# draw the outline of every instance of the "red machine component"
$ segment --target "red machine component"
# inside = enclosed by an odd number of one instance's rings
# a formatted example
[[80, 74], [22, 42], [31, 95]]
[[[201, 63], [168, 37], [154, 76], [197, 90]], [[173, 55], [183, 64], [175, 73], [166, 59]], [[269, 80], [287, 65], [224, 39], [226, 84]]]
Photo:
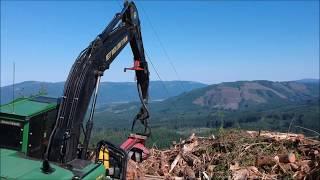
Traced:
[[[128, 138], [120, 147], [122, 149], [128, 153], [129, 156], [130, 154], [130, 152], [136, 153], [142, 153], [142, 160], [143, 160], [147, 159], [150, 154], [149, 150], [145, 147], [145, 140], [148, 138], [145, 136], [135, 134], [131, 134]], [[132, 153], [131, 154], [132, 157]]]
[[144, 70], [144, 69], [140, 67], [140, 61], [139, 60], [135, 60], [134, 62], [134, 66], [130, 68], [124, 68], [124, 72], [126, 72], [126, 70], [137, 70], [135, 71], [140, 70]]

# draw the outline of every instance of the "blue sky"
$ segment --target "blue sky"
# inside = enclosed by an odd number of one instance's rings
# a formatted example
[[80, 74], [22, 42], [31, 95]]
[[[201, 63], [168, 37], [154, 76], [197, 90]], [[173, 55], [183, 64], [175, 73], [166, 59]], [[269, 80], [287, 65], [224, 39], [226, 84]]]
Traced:
[[[158, 71], [163, 80], [173, 80], [178, 79], [155, 34], [155, 30], [177, 71], [181, 80], [188, 80], [204, 82], [209, 84], [230, 81], [263, 79], [281, 81], [319, 77], [319, 1], [313, 1], [153, 1], [138, 1], [137, 4], [142, 25], [142, 31], [145, 49]], [[56, 82], [66, 80], [69, 70], [79, 52], [89, 44], [104, 28], [116, 13], [121, 10], [120, 1], [69, 1], [65, 2], [55, 1], [1, 1], [1, 86], [12, 84], [12, 62], [16, 63], [16, 82], [32, 80]], [[132, 65], [131, 47], [127, 46], [103, 77], [103, 81], [134, 81], [134, 72], [123, 73], [123, 68]], [[151, 80], [159, 80], [155, 72], [150, 65]]]

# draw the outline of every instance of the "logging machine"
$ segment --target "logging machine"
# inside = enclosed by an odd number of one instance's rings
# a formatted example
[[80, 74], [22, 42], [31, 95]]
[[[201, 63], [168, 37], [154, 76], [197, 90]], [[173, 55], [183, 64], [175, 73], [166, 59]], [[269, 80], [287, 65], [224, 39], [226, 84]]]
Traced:
[[[137, 9], [134, 3], [126, 1], [121, 12], [116, 14], [107, 27], [78, 56], [70, 71], [64, 87], [63, 96], [57, 99], [42, 96], [18, 99], [8, 104], [1, 106], [0, 123], [0, 131], [1, 179], [121, 179], [125, 179], [128, 158], [139, 162], [148, 157], [149, 152], [145, 146], [145, 140], [150, 134], [148, 123], [149, 113], [147, 107], [148, 100], [149, 72], [145, 56], [141, 33], [140, 22]], [[102, 139], [94, 150], [88, 149], [93, 123], [93, 116], [101, 77], [116, 57], [127, 44], [132, 48], [134, 66], [123, 70], [134, 70], [137, 82], [137, 88], [142, 106], [134, 118], [132, 126], [132, 131], [137, 120], [144, 124], [144, 131], [139, 134], [133, 134], [119, 147]], [[90, 116], [85, 116], [88, 111]], [[88, 108], [91, 102], [91, 109]]]

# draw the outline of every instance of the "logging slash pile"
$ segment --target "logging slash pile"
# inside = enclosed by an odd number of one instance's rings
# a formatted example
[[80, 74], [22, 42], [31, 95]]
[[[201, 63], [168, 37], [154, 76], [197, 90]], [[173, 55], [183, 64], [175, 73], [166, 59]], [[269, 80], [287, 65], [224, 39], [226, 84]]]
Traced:
[[209, 137], [197, 137], [194, 133], [187, 139], [173, 144], [171, 148], [166, 150], [161, 150], [152, 148], [150, 157], [137, 166], [139, 171], [140, 179], [282, 179], [286, 178], [293, 179], [320, 179], [320, 141], [307, 138], [300, 134], [269, 132], [243, 131], [231, 130], [223, 132], [217, 137], [213, 135]]

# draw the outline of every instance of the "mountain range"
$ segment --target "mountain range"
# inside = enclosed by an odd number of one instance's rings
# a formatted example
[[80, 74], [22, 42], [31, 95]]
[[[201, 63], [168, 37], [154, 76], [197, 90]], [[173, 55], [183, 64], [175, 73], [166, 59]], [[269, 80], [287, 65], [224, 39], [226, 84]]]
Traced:
[[[13, 97], [13, 87], [14, 89], [14, 98], [23, 97], [28, 97], [34, 95], [40, 94], [44, 94], [51, 97], [61, 97], [64, 86], [64, 82], [60, 82], [52, 83], [48, 82], [30, 81], [26, 81], [24, 82], [15, 84], [14, 86], [12, 85], [1, 87], [1, 105], [12, 101]], [[101, 82], [100, 84], [97, 105], [117, 103], [121, 103], [134, 101], [138, 101], [138, 95], [136, 86], [136, 82]], [[149, 86], [150, 90], [150, 101], [160, 101], [180, 94], [194, 89], [204, 87], [208, 85], [202, 83], [189, 81], [151, 81]]]
[[[320, 131], [319, 92], [319, 79], [302, 79], [304, 80], [280, 82], [262, 80], [252, 81], [245, 81], [227, 82], [211, 85], [188, 81], [165, 81], [167, 82], [153, 81], [150, 84], [150, 97], [149, 108], [151, 117], [149, 122], [153, 128], [162, 127], [174, 129], [179, 129], [189, 127], [228, 128], [267, 129], [269, 130], [286, 131], [291, 124], [302, 127]], [[102, 82], [100, 86], [99, 96], [95, 116], [95, 126], [98, 131], [113, 128], [119, 129], [120, 128], [129, 129], [133, 118], [140, 107], [135, 82]], [[64, 82], [52, 83], [32, 81], [27, 82], [19, 83], [14, 86], [15, 97], [28, 96], [44, 93], [50, 96], [59, 97], [62, 93]], [[13, 85], [1, 87], [1, 105], [12, 100]]]

